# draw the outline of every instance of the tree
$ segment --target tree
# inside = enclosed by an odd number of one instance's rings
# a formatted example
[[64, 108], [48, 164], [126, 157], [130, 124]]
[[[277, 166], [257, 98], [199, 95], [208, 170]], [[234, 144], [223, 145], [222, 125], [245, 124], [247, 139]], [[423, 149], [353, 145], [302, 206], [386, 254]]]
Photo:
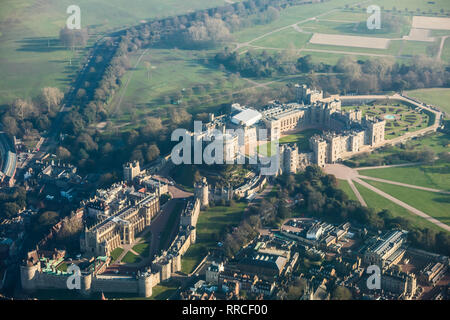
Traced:
[[71, 155], [70, 151], [65, 148], [61, 146], [59, 147], [58, 148], [56, 154], [58, 158], [65, 160], [69, 159], [71, 156]]
[[55, 212], [51, 211], [46, 211], [39, 216], [38, 222], [40, 226], [45, 227], [51, 226], [57, 223], [59, 219], [59, 214]]
[[158, 147], [154, 144], [153, 144], [148, 147], [148, 148], [145, 155], [146, 157], [147, 162], [150, 162], [154, 160], [160, 155], [160, 151]]
[[20, 210], [20, 209], [19, 205], [14, 202], [5, 202], [7, 203], [2, 203], [0, 206], [0, 211], [2, 216], [7, 218], [11, 218], [17, 215]]
[[19, 128], [18, 128], [16, 119], [13, 119], [15, 118], [9, 116], [5, 116], [2, 121], [3, 130], [8, 134], [11, 136], [14, 136], [18, 134], [19, 132]]
[[64, 96], [64, 94], [57, 88], [51, 87], [47, 87], [42, 89], [41, 97], [43, 102], [47, 105], [47, 109], [50, 114], [51, 109], [57, 107], [61, 102]]
[[340, 286], [336, 287], [332, 294], [332, 300], [350, 300], [352, 299], [352, 295], [351, 291], [347, 288], [345, 287]]

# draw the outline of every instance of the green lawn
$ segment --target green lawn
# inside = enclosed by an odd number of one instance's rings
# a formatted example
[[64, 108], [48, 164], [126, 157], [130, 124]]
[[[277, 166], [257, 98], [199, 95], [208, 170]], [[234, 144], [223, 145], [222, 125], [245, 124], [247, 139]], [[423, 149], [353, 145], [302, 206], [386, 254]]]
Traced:
[[[93, 40], [100, 34], [106, 31], [139, 24], [140, 21], [187, 12], [191, 10], [216, 6], [225, 4], [224, 0], [167, 0], [163, 1], [155, 0], [79, 0], [75, 2], [68, 0], [2, 0], [0, 4], [0, 69], [2, 76], [0, 80], [0, 104], [8, 103], [17, 98], [31, 98], [36, 96], [43, 87], [50, 86], [55, 86], [65, 91], [69, 86], [79, 64], [79, 57], [85, 54], [85, 51], [73, 53], [58, 46], [59, 30], [64, 27], [68, 16], [65, 11], [69, 5], [76, 4], [81, 8], [81, 21], [82, 27], [88, 27]], [[72, 67], [68, 62], [72, 58]]]
[[349, 200], [357, 201], [358, 203], [358, 200], [355, 194], [351, 188], [349, 184], [346, 180], [338, 180], [338, 188], [342, 190], [349, 198]]
[[450, 195], [442, 194], [419, 190], [383, 183], [367, 180], [366, 182], [398, 199], [427, 214], [449, 225], [450, 225]]
[[111, 263], [115, 262], [120, 255], [121, 255], [124, 250], [121, 248], [119, 247], [115, 249], [111, 252], [111, 259], [112, 259]]
[[[296, 143], [301, 151], [305, 151], [310, 150], [309, 140], [314, 134], [319, 134], [323, 131], [316, 129], [308, 129], [303, 131], [281, 137], [279, 141], [279, 145], [286, 144], [292, 144]], [[259, 154], [266, 155], [271, 155], [274, 151], [275, 145], [271, 142], [258, 146], [257, 150]]]
[[135, 245], [132, 249], [142, 257], [148, 257], [149, 255], [149, 244], [147, 243], [142, 243]]
[[242, 215], [246, 207], [246, 203], [237, 202], [234, 207], [222, 206], [218, 206], [212, 207], [207, 210], [200, 213], [197, 225], [197, 243], [191, 246], [182, 258], [182, 272], [188, 274], [193, 271], [198, 264], [205, 256], [210, 248], [215, 248], [221, 234], [226, 227], [236, 225], [241, 221]]
[[149, 300], [166, 300], [172, 296], [177, 290], [180, 284], [176, 281], [167, 281], [162, 283], [161, 283], [154, 287], [153, 287], [152, 291], [152, 295]]
[[[450, 88], [432, 88], [430, 89], [422, 89], [407, 91], [408, 95], [428, 104], [434, 105], [438, 107], [449, 115], [450, 115]], [[448, 42], [450, 39], [447, 39]]]
[[425, 165], [415, 166], [399, 167], [380, 169], [361, 170], [358, 172], [362, 175], [405, 183], [420, 186], [444, 190], [450, 190], [450, 163], [438, 163], [434, 165]]
[[126, 263], [137, 263], [141, 261], [142, 259], [137, 255], [136, 255], [130, 251], [125, 254], [126, 255], [122, 258], [121, 262]]
[[[406, 219], [414, 226], [420, 228], [428, 228], [433, 229], [437, 231], [442, 231], [442, 229], [437, 226], [399, 206], [396, 204], [361, 185], [355, 182], [355, 185], [363, 198], [369, 207], [374, 209], [377, 213], [385, 209], [389, 210], [391, 214], [395, 217], [401, 217]], [[381, 190], [385, 191], [384, 189]]]

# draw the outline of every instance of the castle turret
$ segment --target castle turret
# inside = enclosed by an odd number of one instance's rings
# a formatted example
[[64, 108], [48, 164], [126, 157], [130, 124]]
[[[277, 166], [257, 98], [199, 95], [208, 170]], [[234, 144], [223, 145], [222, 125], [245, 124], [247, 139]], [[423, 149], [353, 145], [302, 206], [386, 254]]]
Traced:
[[201, 207], [204, 208], [209, 206], [209, 187], [207, 181], [205, 177], [203, 177], [202, 181], [195, 184], [195, 196], [200, 199]]
[[138, 277], [139, 290], [139, 294], [141, 297], [145, 297], [147, 298], [152, 296], [152, 289], [154, 285], [154, 278], [152, 274], [148, 272], [147, 272], [140, 274]]

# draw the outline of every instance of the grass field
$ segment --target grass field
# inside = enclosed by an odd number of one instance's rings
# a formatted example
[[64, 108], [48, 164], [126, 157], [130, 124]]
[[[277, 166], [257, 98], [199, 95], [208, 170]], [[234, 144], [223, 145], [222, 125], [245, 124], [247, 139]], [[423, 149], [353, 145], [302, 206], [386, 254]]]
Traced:
[[349, 198], [349, 200], [358, 201], [358, 200], [355, 194], [351, 188], [349, 184], [346, 180], [338, 180], [338, 188], [342, 190]]
[[417, 209], [422, 211], [446, 224], [450, 225], [450, 195], [442, 194], [419, 190], [383, 183], [368, 180], [367, 182], [377, 188], [408, 204]]
[[143, 257], [148, 257], [149, 255], [149, 244], [147, 243], [140, 243], [136, 245], [131, 249]]
[[111, 263], [114, 263], [117, 259], [122, 253], [124, 250], [121, 248], [119, 247], [115, 249], [111, 252], [111, 259], [112, 259]]
[[[308, 129], [303, 131], [296, 133], [291, 134], [281, 137], [279, 141], [279, 145], [286, 144], [297, 144], [301, 151], [305, 151], [310, 150], [309, 140], [314, 134], [319, 134], [323, 131], [316, 129]], [[271, 142], [258, 146], [257, 150], [259, 154], [266, 155], [271, 155], [274, 150], [275, 145]]]
[[[208, 109], [209, 104], [220, 104], [221, 99], [230, 98], [232, 92], [239, 90], [251, 84], [239, 78], [233, 82], [229, 80], [229, 74], [220, 70], [218, 66], [205, 64], [204, 59], [213, 57], [213, 51], [206, 54], [200, 51], [171, 49], [148, 49], [144, 54], [143, 50], [132, 56], [131, 64], [136, 67], [128, 71], [124, 77], [124, 84], [119, 91], [110, 105], [110, 109], [115, 116], [113, 121], [119, 126], [130, 122], [130, 114], [126, 113], [132, 107], [136, 107], [137, 116], [141, 117], [153, 112], [159, 108], [165, 108], [172, 104], [167, 100], [173, 100], [174, 94], [182, 94], [181, 102], [185, 103], [193, 113], [200, 112]], [[195, 91], [196, 86], [202, 86], [208, 89], [204, 92]], [[152, 65], [149, 73], [145, 66], [147, 61]], [[188, 95], [187, 93], [189, 89], [193, 89]]]
[[361, 170], [358, 172], [362, 175], [379, 178], [404, 183], [420, 186], [444, 190], [450, 190], [450, 163], [439, 163], [434, 165], [426, 165], [402, 167], [387, 168], [381, 169]]
[[126, 263], [137, 263], [141, 261], [142, 259], [137, 255], [136, 255], [130, 251], [128, 251], [122, 259], [121, 262]]
[[238, 202], [233, 207], [223, 206], [218, 206], [212, 207], [207, 210], [200, 213], [197, 225], [197, 242], [191, 246], [182, 258], [182, 272], [188, 274], [194, 270], [194, 269], [206, 255], [209, 249], [217, 247], [218, 238], [226, 227], [237, 225], [241, 220], [246, 204]]
[[180, 284], [176, 281], [168, 281], [161, 283], [156, 286], [152, 288], [152, 295], [149, 300], [166, 300], [172, 296], [177, 290]]
[[[431, 88], [429, 89], [422, 89], [407, 91], [407, 94], [412, 97], [417, 98], [419, 101], [436, 106], [446, 113], [448, 119], [450, 116], [450, 88]], [[450, 39], [447, 39], [448, 42]]]
[[[363, 198], [369, 207], [374, 209], [377, 213], [385, 209], [389, 210], [391, 214], [395, 217], [401, 217], [407, 219], [413, 226], [421, 228], [429, 228], [438, 231], [442, 231], [442, 229], [435, 225], [420, 217], [415, 215], [402, 207], [395, 204], [389, 200], [381, 196], [357, 183], [354, 183]], [[381, 190], [385, 191], [384, 189]]]
[[[79, 57], [85, 54], [84, 50], [73, 53], [59, 46], [58, 42], [59, 32], [64, 26], [69, 15], [66, 12], [67, 7], [75, 2], [68, 0], [2, 0], [0, 4], [0, 71], [2, 75], [0, 79], [0, 105], [11, 102], [15, 98], [30, 98], [36, 96], [43, 87], [50, 86], [60, 87], [64, 92], [68, 87], [79, 63]], [[79, 0], [75, 3], [80, 6], [82, 27], [88, 27], [93, 37], [106, 31], [138, 24], [141, 20], [178, 14], [201, 8], [216, 6], [225, 4], [224, 0], [192, 0], [188, 1], [178, 0], [136, 0], [132, 1], [120, 0]], [[68, 62], [72, 57], [72, 67]]]

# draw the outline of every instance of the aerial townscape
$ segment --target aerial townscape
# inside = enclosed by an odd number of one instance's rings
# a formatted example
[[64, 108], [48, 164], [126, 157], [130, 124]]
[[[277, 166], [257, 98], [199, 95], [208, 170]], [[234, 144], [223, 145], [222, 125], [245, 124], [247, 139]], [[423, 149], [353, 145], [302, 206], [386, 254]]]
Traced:
[[299, 300], [408, 300], [450, 300], [450, 2], [446, 0], [377, 0], [362, 2], [353, 0], [187, 0], [108, 1], [104, 0], [8, 0], [0, 5], [0, 209], [0, 300], [205, 300]]

